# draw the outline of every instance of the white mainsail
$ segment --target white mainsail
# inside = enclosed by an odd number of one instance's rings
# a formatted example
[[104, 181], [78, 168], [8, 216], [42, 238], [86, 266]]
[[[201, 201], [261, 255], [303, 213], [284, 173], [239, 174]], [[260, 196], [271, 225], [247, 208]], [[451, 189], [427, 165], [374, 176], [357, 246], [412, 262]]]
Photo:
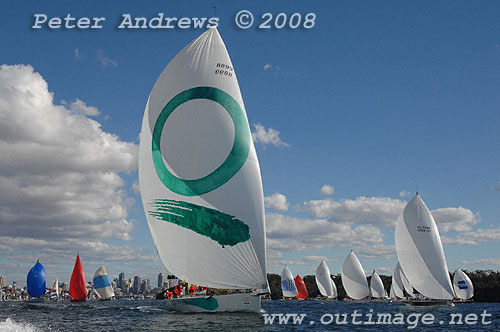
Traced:
[[447, 267], [445, 256], [438, 230], [435, 222], [428, 208], [417, 193], [417, 194], [405, 207], [396, 224], [395, 237], [396, 251], [401, 268], [413, 288], [423, 295], [429, 298], [450, 300], [454, 298], [453, 289]]
[[455, 272], [453, 279], [453, 285], [455, 293], [458, 299], [467, 300], [471, 299], [474, 295], [474, 290], [472, 282], [468, 276], [462, 270], [458, 269]]
[[139, 158], [139, 177], [142, 200], [150, 230], [160, 258], [170, 273], [193, 284], [218, 288], [244, 288], [267, 289], [264, 206], [262, 183], [259, 165], [238, 83], [228, 52], [216, 28], [210, 28], [184, 48], [168, 65], [160, 75], [151, 92], [145, 110], [141, 134]]
[[315, 278], [317, 286], [321, 294], [322, 295], [329, 298], [333, 298], [337, 297], [337, 290], [335, 284], [331, 278], [330, 271], [325, 261], [323, 259], [317, 268], [315, 274]]
[[371, 296], [375, 298], [384, 298], [386, 294], [384, 286], [382, 281], [380, 277], [376, 272], [377, 271], [373, 271], [370, 283], [370, 286]]
[[299, 294], [298, 293], [293, 276], [290, 270], [287, 266], [285, 266], [282, 272], [281, 277], [281, 282], [282, 292], [284, 297], [295, 297]]
[[404, 286], [401, 277], [401, 272], [400, 264], [398, 263], [395, 268], [393, 272], [392, 281], [392, 286], [394, 293], [395, 296], [399, 298], [404, 298]]
[[100, 299], [110, 299], [115, 296], [113, 288], [106, 271], [105, 267], [101, 266], [95, 273], [93, 279], [93, 287], [99, 298]]
[[346, 258], [343, 264], [341, 272], [342, 283], [347, 294], [351, 298], [356, 300], [360, 300], [366, 298], [370, 292], [365, 274], [361, 264], [357, 257], [351, 249], [349, 254]]

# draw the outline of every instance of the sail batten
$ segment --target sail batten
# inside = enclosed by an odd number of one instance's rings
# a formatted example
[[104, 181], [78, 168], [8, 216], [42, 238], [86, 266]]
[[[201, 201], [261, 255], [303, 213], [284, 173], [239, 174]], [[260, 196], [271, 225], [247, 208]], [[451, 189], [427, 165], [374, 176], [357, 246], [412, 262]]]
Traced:
[[246, 288], [267, 289], [264, 206], [262, 184], [259, 165], [243, 101], [232, 63], [225, 46], [216, 28], [210, 28], [184, 48], [165, 68], [154, 85], [146, 105], [141, 133], [139, 157], [139, 177], [142, 199], [149, 227], [160, 258], [169, 272], [190, 283], [218, 288]]
[[449, 300], [454, 297], [453, 290], [447, 267], [445, 256], [438, 230], [435, 222], [429, 210], [418, 194], [405, 207], [396, 224], [395, 239], [397, 254], [401, 269], [408, 280], [410, 285], [423, 295], [433, 299], [440, 299]]

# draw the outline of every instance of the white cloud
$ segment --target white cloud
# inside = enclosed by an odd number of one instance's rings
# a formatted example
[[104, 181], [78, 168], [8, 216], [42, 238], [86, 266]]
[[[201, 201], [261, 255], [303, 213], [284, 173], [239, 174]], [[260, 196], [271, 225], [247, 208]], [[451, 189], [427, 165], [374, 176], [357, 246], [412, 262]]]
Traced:
[[395, 245], [387, 245], [380, 243], [372, 245], [363, 244], [354, 248], [354, 250], [358, 256], [363, 258], [370, 259], [390, 259], [396, 257], [396, 252]]
[[97, 59], [101, 64], [102, 68], [104, 68], [110, 65], [114, 68], [116, 68], [118, 65], [117, 61], [116, 61], [111, 58], [106, 56], [102, 50], [98, 50], [97, 53]]
[[326, 184], [325, 184], [321, 187], [320, 192], [321, 194], [326, 195], [332, 195], [334, 192], [334, 186]]
[[[91, 106], [87, 106], [86, 103], [79, 99], [74, 100], [69, 106], [69, 109], [75, 113], [84, 115], [89, 116], [96, 116], [100, 114], [100, 113], [96, 107]], [[61, 102], [64, 106], [68, 104], [65, 102]]]
[[375, 269], [379, 275], [392, 275], [392, 274], [394, 270], [393, 268], [381, 267]]
[[482, 258], [484, 259], [479, 259], [472, 261], [462, 261], [461, 264], [468, 265], [487, 265], [500, 266], [500, 258]]
[[280, 132], [272, 128], [266, 129], [262, 124], [256, 123], [258, 124], [253, 124], [254, 130], [252, 134], [253, 141], [256, 143], [260, 143], [264, 145], [268, 145], [269, 144], [280, 147], [280, 146], [285, 147], [289, 147], [289, 145], [281, 140], [279, 136]]
[[266, 65], [262, 68], [265, 70], [271, 69], [272, 67], [272, 65], [268, 63], [266, 63]]
[[275, 193], [268, 197], [265, 197], [264, 201], [265, 203], [265, 207], [271, 209], [283, 211], [287, 211], [289, 206], [286, 196], [280, 193]]
[[335, 222], [353, 224], [369, 224], [383, 226], [394, 226], [398, 217], [402, 212], [406, 203], [400, 200], [396, 199], [381, 197], [359, 197], [354, 200], [343, 200], [339, 201], [329, 198], [321, 200], [315, 200], [304, 202], [305, 207], [312, 212], [313, 217], [318, 218], [329, 218]]
[[[1, 65], [0, 70], [0, 175], [0, 251], [7, 245], [19, 250], [29, 243], [49, 249], [68, 248], [75, 244], [96, 252], [115, 248], [101, 241], [108, 239], [129, 240], [133, 225], [127, 218], [127, 196], [123, 189], [124, 182], [118, 173], [136, 170], [138, 147], [134, 144], [121, 141], [117, 136], [104, 132], [98, 122], [86, 116], [99, 114], [97, 108], [88, 106], [79, 99], [67, 106], [54, 104], [53, 95], [48, 88], [47, 82], [29, 66], [19, 65], [13, 66]], [[57, 245], [49, 246], [53, 240]]]
[[405, 197], [410, 195], [412, 193], [405, 190], [404, 190], [399, 193], [400, 197]]
[[369, 225], [361, 225], [356, 227], [352, 227], [347, 224], [337, 223], [322, 219], [304, 219], [275, 214], [266, 214], [267, 245], [269, 249], [273, 250], [288, 251], [299, 251], [314, 250], [339, 246], [358, 246], [382, 242], [383, 236], [380, 230], [376, 227]]
[[456, 208], [441, 208], [431, 211], [440, 232], [465, 232], [471, 230], [472, 226], [479, 222], [479, 214], [474, 214], [471, 210], [461, 207]]

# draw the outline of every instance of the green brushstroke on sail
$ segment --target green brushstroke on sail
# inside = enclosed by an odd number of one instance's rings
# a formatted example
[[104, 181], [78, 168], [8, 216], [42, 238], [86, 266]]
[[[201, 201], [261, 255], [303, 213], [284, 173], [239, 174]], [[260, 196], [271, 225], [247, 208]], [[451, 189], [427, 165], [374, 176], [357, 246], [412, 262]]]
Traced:
[[244, 242], [250, 239], [249, 226], [243, 222], [228, 214], [213, 209], [187, 202], [164, 199], [157, 199], [152, 202], [153, 211], [148, 211], [149, 214], [157, 219], [172, 223], [191, 230], [199, 234], [207, 237], [215, 241], [221, 245], [226, 245], [233, 246], [241, 242]]
[[190, 305], [196, 306], [207, 310], [214, 310], [218, 308], [218, 303], [217, 299], [213, 297], [208, 297], [210, 298], [202, 298], [182, 299], [182, 300], [185, 304]]
[[[238, 102], [230, 95], [222, 90], [214, 87], [196, 87], [185, 90], [174, 97], [165, 105], [158, 117], [155, 124], [152, 135], [152, 156], [154, 167], [159, 178], [165, 186], [175, 193], [185, 196], [193, 196], [202, 195], [218, 188], [231, 179], [244, 165], [248, 157], [251, 141], [250, 129], [244, 113]], [[174, 110], [184, 103], [196, 99], [205, 99], [213, 101], [222, 106], [228, 113], [233, 121], [235, 133], [233, 147], [225, 161], [216, 169], [211, 173], [199, 179], [188, 180], [182, 179], [172, 174], [165, 165], [163, 159], [160, 149], [162, 132], [167, 120]]]

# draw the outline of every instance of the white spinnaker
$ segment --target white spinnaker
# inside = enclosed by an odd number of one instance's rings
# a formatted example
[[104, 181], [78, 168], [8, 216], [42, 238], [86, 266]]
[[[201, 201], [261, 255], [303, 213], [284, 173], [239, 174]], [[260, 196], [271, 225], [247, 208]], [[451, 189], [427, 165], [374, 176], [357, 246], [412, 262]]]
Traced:
[[394, 290], [394, 284], [391, 284], [389, 295], [390, 299], [396, 299], [396, 296]]
[[453, 299], [453, 290], [447, 267], [445, 256], [438, 230], [435, 222], [429, 210], [418, 194], [405, 207], [396, 224], [395, 237], [396, 251], [401, 268], [411, 284], [418, 292], [427, 297], [434, 299]]
[[[330, 271], [324, 259], [319, 265], [316, 270], [315, 274], [315, 278], [317, 286], [321, 294], [322, 295], [329, 298], [333, 298], [336, 297], [336, 288], [330, 275]], [[335, 291], [334, 289], [335, 286]]]
[[95, 273], [93, 279], [93, 283], [94, 289], [97, 293], [100, 299], [109, 299], [113, 297], [115, 295], [110, 281], [106, 270], [104, 266], [101, 266]]
[[406, 276], [401, 268], [399, 268], [400, 275], [402, 284], [403, 284], [404, 289], [409, 296], [411, 297], [415, 297], [415, 295], [414, 290]]
[[333, 296], [332, 294], [331, 298], [336, 298], [338, 297], [338, 293], [336, 285], [334, 281], [332, 280], [334, 279], [330, 279], [333, 290]]
[[293, 276], [289, 268], [285, 266], [282, 272], [281, 277], [281, 285], [284, 298], [285, 297], [295, 297], [299, 294], [298, 293]]
[[457, 269], [455, 272], [453, 279], [453, 285], [456, 296], [460, 299], [464, 300], [468, 300], [474, 296], [474, 290], [473, 285], [469, 277], [461, 270]]
[[400, 298], [404, 298], [404, 286], [401, 277], [401, 269], [399, 263], [398, 263], [395, 268], [393, 272], [392, 281], [393, 290], [396, 297]]
[[353, 299], [358, 300], [366, 298], [370, 292], [365, 274], [361, 264], [357, 257], [351, 249], [349, 254], [346, 258], [343, 264], [341, 272], [341, 276], [343, 285], [347, 295]]
[[375, 298], [383, 298], [386, 294], [384, 286], [382, 281], [379, 275], [374, 271], [371, 278], [370, 284], [371, 296]]
[[[264, 209], [262, 183], [259, 165], [238, 83], [226, 48], [216, 28], [210, 28], [184, 48], [165, 68], [154, 85], [146, 105], [142, 127], [139, 160], [139, 177], [142, 200], [153, 239], [160, 257], [169, 272], [184, 280], [194, 284], [218, 288], [248, 288], [263, 289], [267, 288]], [[195, 211], [192, 206], [202, 212], [207, 211], [235, 219], [248, 226], [247, 232], [249, 239], [235, 244], [224, 245], [210, 237], [190, 229], [152, 215], [172, 208], [176, 211], [167, 213], [171, 216], [183, 215]], [[176, 179], [173, 188], [179, 183], [196, 182], [200, 186], [191, 193], [173, 191], [171, 182], [155, 169], [160, 163]], [[163, 121], [160, 115], [181, 96], [181, 102]], [[225, 96], [221, 102], [207, 96], [209, 90]], [[152, 150], [156, 147], [161, 153], [160, 159], [154, 160]], [[229, 160], [243, 160], [242, 166], [236, 167]], [[237, 148], [237, 141], [248, 148], [246, 153]], [[152, 143], [155, 137], [161, 141], [158, 147]], [[153, 131], [159, 123], [164, 125], [158, 132]], [[154, 204], [159, 200], [163, 201], [161, 208]], [[191, 91], [203, 97], [191, 97]], [[240, 116], [238, 122], [234, 116], [235, 112]]]

